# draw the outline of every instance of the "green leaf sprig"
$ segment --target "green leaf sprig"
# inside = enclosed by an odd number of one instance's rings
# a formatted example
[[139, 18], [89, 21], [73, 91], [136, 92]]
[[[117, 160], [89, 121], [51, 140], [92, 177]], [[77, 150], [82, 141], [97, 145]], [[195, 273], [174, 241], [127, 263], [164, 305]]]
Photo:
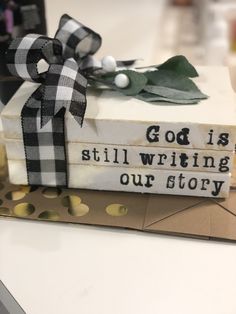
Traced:
[[[196, 104], [201, 100], [208, 98], [208, 96], [202, 93], [195, 83], [190, 79], [199, 76], [196, 70], [183, 55], [179, 55], [171, 58], [162, 64], [158, 65], [154, 65], [146, 68], [126, 69], [104, 74], [95, 74], [96, 72], [92, 75], [88, 77], [89, 81], [92, 86], [100, 87], [105, 86], [111, 89], [116, 90], [127, 96], [132, 96], [144, 101], [153, 103], [158, 102], [166, 102], [180, 104]], [[123, 73], [129, 78], [129, 85], [124, 88], [119, 88], [115, 85], [114, 80], [117, 75]]]

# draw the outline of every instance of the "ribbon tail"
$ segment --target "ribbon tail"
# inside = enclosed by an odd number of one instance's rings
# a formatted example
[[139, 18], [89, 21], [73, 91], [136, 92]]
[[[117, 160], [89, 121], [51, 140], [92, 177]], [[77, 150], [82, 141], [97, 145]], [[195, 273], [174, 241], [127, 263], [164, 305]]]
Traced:
[[87, 85], [88, 82], [86, 78], [80, 70], [78, 69], [76, 77], [74, 82], [72, 98], [71, 103], [70, 101], [69, 111], [77, 122], [82, 128], [82, 126], [87, 105], [86, 93]]
[[85, 101], [83, 101], [76, 103], [72, 103], [70, 107], [69, 111], [73, 116], [74, 118], [81, 127], [82, 127], [85, 113], [86, 109], [86, 98]]
[[41, 85], [31, 96], [25, 104], [21, 113], [21, 117], [25, 155], [28, 184], [32, 185], [59, 186], [67, 187], [67, 164], [65, 143], [64, 136], [64, 121], [65, 109], [63, 108], [57, 113], [45, 127], [41, 128], [40, 122], [41, 106], [43, 90]]

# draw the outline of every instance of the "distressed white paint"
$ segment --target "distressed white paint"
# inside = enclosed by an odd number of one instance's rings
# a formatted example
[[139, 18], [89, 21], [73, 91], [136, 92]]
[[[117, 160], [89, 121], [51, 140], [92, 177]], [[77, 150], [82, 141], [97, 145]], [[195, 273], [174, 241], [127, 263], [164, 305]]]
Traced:
[[[145, 169], [129, 168], [97, 166], [73, 165], [69, 165], [69, 187], [74, 188], [103, 190], [133, 192], [184, 195], [210, 197], [227, 197], [229, 190], [230, 178], [230, 174], [226, 174], [194, 172], [168, 171]], [[14, 184], [27, 184], [27, 176], [26, 172], [25, 161], [9, 160], [9, 175], [10, 181]], [[170, 175], [175, 182], [175, 187], [171, 187], [167, 188], [167, 183]], [[189, 189], [189, 182], [194, 183], [193, 180], [197, 183], [196, 189]], [[135, 186], [133, 183], [134, 176], [137, 181], [141, 180], [140, 186]], [[127, 177], [129, 177], [129, 184], [121, 184], [121, 176], [125, 182]], [[222, 185], [217, 194], [215, 196], [216, 188], [222, 181]], [[179, 185], [179, 177], [183, 176], [181, 187]], [[149, 188], [147, 185], [149, 177]], [[49, 187], [51, 185], [49, 181], [48, 183]]]

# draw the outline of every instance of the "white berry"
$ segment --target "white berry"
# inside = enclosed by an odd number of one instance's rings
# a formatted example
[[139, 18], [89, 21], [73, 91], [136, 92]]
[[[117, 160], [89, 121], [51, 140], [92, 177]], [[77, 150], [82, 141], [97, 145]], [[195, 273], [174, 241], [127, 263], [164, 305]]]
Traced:
[[115, 72], [116, 68], [116, 61], [114, 57], [110, 56], [106, 56], [102, 59], [101, 63], [102, 61], [102, 67], [105, 72]]
[[130, 82], [128, 76], [125, 74], [121, 73], [117, 75], [116, 74], [115, 81], [114, 79], [115, 85], [119, 88], [126, 88], [129, 84]]

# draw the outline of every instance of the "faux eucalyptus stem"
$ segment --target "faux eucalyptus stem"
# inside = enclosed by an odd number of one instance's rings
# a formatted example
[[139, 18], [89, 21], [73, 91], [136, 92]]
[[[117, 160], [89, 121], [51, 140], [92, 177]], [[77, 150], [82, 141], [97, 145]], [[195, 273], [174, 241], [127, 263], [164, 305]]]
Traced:
[[[96, 88], [101, 88], [105, 86], [110, 89], [118, 91], [127, 96], [132, 96], [147, 102], [157, 103], [160, 102], [166, 102], [178, 104], [195, 104], [204, 99], [208, 98], [208, 96], [202, 93], [195, 83], [190, 79], [198, 76], [196, 69], [192, 66], [184, 56], [176, 56], [169, 59], [163, 64], [144, 67], [138, 67], [133, 70], [129, 69], [120, 70], [108, 73], [102, 73], [98, 71], [95, 71], [87, 76], [89, 82], [94, 86], [97, 82]], [[118, 74], [124, 74], [129, 79], [129, 84], [124, 88], [119, 87], [115, 84], [115, 80]], [[140, 72], [139, 69], [147, 70]]]

